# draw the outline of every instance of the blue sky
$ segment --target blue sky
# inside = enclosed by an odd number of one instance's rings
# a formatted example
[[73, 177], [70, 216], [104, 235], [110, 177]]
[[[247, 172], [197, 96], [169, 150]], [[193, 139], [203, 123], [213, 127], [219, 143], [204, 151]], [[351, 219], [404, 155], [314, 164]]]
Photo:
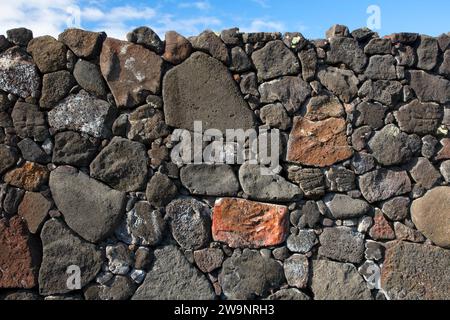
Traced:
[[379, 6], [381, 14], [381, 28], [377, 31], [382, 35], [402, 31], [418, 32], [435, 36], [450, 31], [450, 0], [338, 0], [227, 0], [94, 0], [0, 0], [0, 34], [4, 34], [7, 29], [19, 26], [29, 27], [38, 35], [49, 34], [55, 36], [68, 26], [80, 26], [87, 29], [107, 32], [111, 36], [123, 39], [128, 31], [138, 26], [145, 25], [152, 27], [162, 36], [166, 30], [176, 30], [185, 35], [194, 35], [205, 29], [220, 30], [236, 26], [243, 31], [299, 31], [309, 38], [322, 38], [329, 27], [336, 23], [348, 25], [350, 29], [366, 26], [369, 15], [366, 10], [372, 5]]

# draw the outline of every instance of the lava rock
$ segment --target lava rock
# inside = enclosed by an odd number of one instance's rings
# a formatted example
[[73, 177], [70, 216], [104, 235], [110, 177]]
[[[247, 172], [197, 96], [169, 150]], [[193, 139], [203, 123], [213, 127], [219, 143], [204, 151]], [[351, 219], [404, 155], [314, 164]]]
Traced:
[[85, 60], [79, 59], [75, 66], [73, 71], [73, 75], [79, 85], [85, 90], [90, 93], [100, 97], [104, 97], [107, 93], [107, 89], [99, 67], [95, 64]]
[[146, 191], [147, 199], [153, 206], [158, 207], [163, 207], [169, 203], [173, 198], [175, 198], [178, 192], [176, 185], [165, 175], [160, 173], [156, 173], [150, 180], [147, 186]]
[[393, 197], [401, 195], [409, 192], [412, 190], [411, 186], [411, 182], [406, 171], [397, 171], [385, 169], [379, 169], [365, 174], [359, 177], [359, 183], [361, 191], [364, 197], [369, 203], [373, 203], [379, 201], [387, 200]]
[[100, 142], [99, 139], [94, 138], [87, 135], [71, 131], [57, 133], [55, 136], [55, 140], [53, 152], [53, 158], [52, 162], [55, 164], [65, 164], [80, 167], [88, 167], [91, 162], [97, 154]]
[[321, 83], [330, 91], [341, 98], [341, 100], [347, 103], [351, 102], [358, 92], [358, 88], [359, 80], [352, 71], [348, 70], [339, 69], [334, 67], [328, 67], [326, 68], [321, 68], [318, 72], [317, 76]]
[[38, 106], [30, 104], [23, 102], [17, 102], [15, 105], [11, 115], [17, 135], [22, 139], [27, 138], [32, 138], [36, 141], [41, 142], [48, 138], [49, 135], [48, 128], [45, 118], [45, 114], [38, 109]]
[[50, 36], [44, 36], [35, 38], [29, 42], [27, 50], [32, 56], [41, 73], [47, 73], [54, 72], [62, 70], [66, 68], [67, 60], [66, 56], [67, 52], [67, 47], [63, 43], [58, 41]]
[[147, 48], [155, 52], [156, 54], [161, 55], [164, 50], [164, 43], [155, 32], [151, 29], [147, 27], [138, 27], [131, 32], [127, 34], [127, 40], [130, 42], [142, 45]]
[[69, 71], [64, 70], [46, 74], [43, 77], [42, 93], [41, 97], [39, 101], [40, 107], [46, 109], [50, 109], [61, 100], [67, 96], [72, 88], [75, 84], [75, 79]]
[[343, 220], [350, 219], [362, 216], [370, 212], [371, 211], [371, 207], [366, 201], [358, 199], [354, 199], [349, 196], [341, 194], [330, 194], [325, 197], [324, 201], [334, 219], [339, 219]]
[[361, 263], [364, 257], [364, 237], [362, 234], [355, 232], [351, 229], [346, 227], [336, 227], [332, 228], [325, 228], [320, 236], [320, 241], [321, 245], [319, 248], [319, 255], [338, 261], [353, 263]]
[[74, 28], [69, 28], [59, 35], [58, 40], [62, 42], [76, 55], [81, 58], [86, 58], [88, 59], [93, 58], [99, 54], [101, 49], [102, 44], [106, 36], [104, 33], [100, 33], [87, 31]]

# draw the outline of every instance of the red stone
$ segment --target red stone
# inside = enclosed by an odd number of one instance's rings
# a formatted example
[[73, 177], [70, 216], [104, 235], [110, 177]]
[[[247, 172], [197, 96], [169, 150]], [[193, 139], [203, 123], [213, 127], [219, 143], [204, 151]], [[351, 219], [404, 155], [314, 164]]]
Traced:
[[44, 166], [39, 164], [30, 162], [27, 162], [21, 167], [13, 170], [7, 173], [4, 178], [5, 182], [15, 187], [21, 188], [30, 191], [37, 191], [43, 184], [47, 183], [49, 177], [49, 173], [48, 169]]
[[29, 289], [37, 286], [37, 269], [39, 265], [39, 256], [36, 242], [30, 235], [24, 222], [19, 216], [15, 216], [8, 221], [5, 219], [0, 220], [0, 288], [22, 288]]
[[214, 206], [212, 230], [214, 240], [227, 243], [231, 248], [240, 248], [244, 247], [257, 248], [277, 245], [284, 242], [288, 233], [288, 228], [289, 224], [288, 217], [288, 210], [285, 206], [261, 203], [242, 199], [232, 198], [224, 198], [218, 200]]
[[396, 238], [395, 233], [391, 225], [384, 216], [384, 215], [381, 211], [377, 210], [375, 214], [374, 220], [374, 224], [370, 230], [369, 234], [372, 239], [377, 240], [392, 240]]

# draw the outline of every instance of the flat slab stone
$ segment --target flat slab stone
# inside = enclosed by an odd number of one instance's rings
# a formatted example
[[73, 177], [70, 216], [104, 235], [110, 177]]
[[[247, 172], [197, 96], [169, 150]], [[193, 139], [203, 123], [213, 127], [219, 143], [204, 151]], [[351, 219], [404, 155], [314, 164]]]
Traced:
[[435, 134], [441, 123], [443, 116], [443, 108], [441, 108], [439, 104], [433, 103], [422, 103], [418, 100], [414, 100], [414, 101], [400, 108], [395, 114], [395, 116], [399, 124], [400, 130], [410, 133], [415, 133], [423, 135], [430, 134]]
[[162, 69], [163, 62], [162, 58], [153, 52], [139, 45], [110, 38], [108, 38], [104, 41], [100, 57], [100, 69], [114, 97], [118, 107], [133, 107], [143, 102], [148, 94], [156, 94], [160, 92]]
[[447, 300], [450, 295], [450, 251], [439, 248], [434, 246], [408, 243], [406, 242], [397, 241], [388, 245], [385, 255], [381, 276], [381, 286], [391, 300]]
[[246, 247], [257, 248], [277, 245], [285, 241], [288, 231], [288, 212], [287, 207], [283, 206], [261, 203], [242, 199], [232, 198], [224, 198], [216, 201], [213, 213], [212, 231], [214, 240], [227, 243], [230, 247], [237, 248]]
[[293, 128], [289, 137], [287, 157], [288, 161], [305, 165], [320, 167], [325, 167], [350, 158], [353, 154], [352, 148], [347, 144], [346, 129], [346, 124], [344, 119], [332, 118], [323, 121], [315, 122], [299, 117], [295, 117]]
[[68, 226], [83, 238], [94, 243], [102, 240], [113, 232], [124, 212], [125, 208], [126, 197], [125, 193], [114, 190], [82, 173], [71, 167], [60, 167], [51, 172], [49, 184], [52, 195], [56, 205], [63, 215]]
[[359, 177], [359, 183], [361, 191], [364, 197], [369, 203], [373, 203], [379, 201], [387, 200], [393, 197], [405, 194], [411, 191], [411, 182], [406, 171], [396, 171], [385, 169], [380, 169], [365, 174]]
[[223, 132], [227, 129], [241, 129], [245, 130], [254, 127], [253, 115], [226, 67], [220, 62], [204, 53], [196, 52], [183, 63], [171, 69], [164, 77], [163, 87], [164, 110], [166, 123], [170, 126], [183, 129], [193, 130], [194, 121], [202, 121], [203, 131], [210, 128], [219, 129]]

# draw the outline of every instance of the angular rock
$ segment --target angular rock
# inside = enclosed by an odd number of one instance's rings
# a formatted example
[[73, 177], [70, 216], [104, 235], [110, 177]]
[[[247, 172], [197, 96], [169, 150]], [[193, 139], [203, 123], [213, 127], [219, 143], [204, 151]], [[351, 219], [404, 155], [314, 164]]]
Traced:
[[239, 30], [239, 28], [232, 28], [230, 29], [222, 30], [220, 36], [223, 42], [227, 45], [234, 46], [243, 44], [242, 43], [242, 34]]
[[5, 219], [0, 219], [0, 288], [24, 288], [29, 289], [34, 288], [37, 284], [37, 271], [40, 261], [40, 257], [38, 253], [38, 243], [29, 235], [26, 225], [19, 216], [15, 216], [8, 221]]
[[2, 191], [4, 194], [3, 204], [2, 208], [6, 213], [9, 217], [13, 216], [17, 214], [18, 208], [23, 197], [25, 193], [25, 191], [21, 189], [17, 188], [9, 187], [5, 185], [4, 189]]
[[325, 167], [347, 159], [351, 157], [353, 153], [351, 147], [347, 145], [346, 128], [345, 120], [341, 119], [333, 118], [317, 122], [313, 122], [299, 117], [295, 117], [293, 128], [289, 137], [288, 147], [287, 160], [296, 163], [312, 166]]
[[70, 266], [78, 266], [82, 272], [80, 280], [81, 287], [83, 287], [95, 278], [101, 268], [102, 260], [102, 255], [95, 245], [88, 243], [77, 236], [62, 222], [55, 219], [51, 219], [45, 223], [41, 233], [41, 237], [43, 246], [43, 255], [41, 267], [39, 273], [39, 292], [41, 295], [62, 294], [72, 291], [68, 286], [69, 280], [71, 273], [67, 273]]
[[[320, 211], [316, 202], [312, 201], [307, 201], [301, 208], [301, 215], [298, 221], [298, 223], [294, 223], [292, 224], [297, 225], [300, 229], [306, 228], [310, 228], [312, 229], [316, 227], [320, 221], [321, 215]], [[291, 220], [292, 218], [292, 212], [291, 214]]]
[[329, 39], [337, 37], [349, 37], [350, 35], [350, 33], [348, 27], [343, 25], [336, 24], [326, 31], [326, 38]]
[[419, 38], [419, 34], [415, 33], [401, 32], [402, 33], [397, 33], [386, 36], [386, 38], [391, 40], [392, 43], [396, 43], [411, 44], [415, 42]]
[[364, 215], [370, 212], [371, 208], [368, 203], [363, 200], [358, 199], [354, 199], [349, 196], [341, 194], [328, 194], [324, 200], [325, 203], [334, 219], [344, 220], [359, 217]]
[[6, 31], [8, 41], [14, 44], [19, 46], [26, 47], [33, 37], [33, 33], [31, 30], [24, 28], [15, 28]]
[[240, 47], [233, 47], [231, 51], [231, 60], [230, 71], [240, 73], [247, 71], [252, 68], [252, 64], [250, 60], [244, 50]]
[[424, 158], [418, 158], [414, 163], [413, 168], [409, 171], [412, 177], [416, 183], [426, 189], [430, 189], [439, 182], [442, 177], [439, 172], [432, 164], [428, 159]]
[[48, 213], [52, 206], [52, 202], [50, 201], [41, 194], [40, 193], [26, 192], [18, 208], [18, 213], [25, 221], [30, 232], [36, 234], [42, 225], [46, 218]]
[[127, 34], [127, 40], [132, 43], [139, 44], [153, 51], [159, 55], [163, 54], [164, 48], [164, 43], [155, 32], [151, 29], [147, 27], [138, 27], [131, 32]]
[[192, 46], [195, 50], [202, 51], [209, 54], [214, 58], [222, 62], [227, 65], [229, 62], [229, 57], [228, 50], [226, 46], [220, 38], [213, 32], [208, 30], [203, 32], [199, 35], [191, 39]]
[[141, 46], [110, 38], [108, 38], [104, 41], [100, 59], [100, 69], [115, 99], [117, 107], [133, 107], [143, 102], [148, 94], [156, 94], [160, 92], [163, 60], [157, 55], [151, 51]]
[[180, 178], [183, 185], [194, 195], [221, 196], [235, 196], [240, 188], [238, 180], [231, 166], [225, 165], [215, 165], [201, 164], [199, 165], [188, 165], [180, 170]]
[[194, 251], [194, 259], [196, 264], [202, 272], [209, 273], [221, 267], [224, 259], [224, 255], [223, 251], [219, 248], [207, 248], [200, 250]]
[[373, 156], [377, 159], [378, 162], [386, 166], [402, 164], [410, 160], [412, 156], [420, 151], [420, 140], [413, 136], [410, 136], [400, 131], [395, 125], [391, 124], [386, 126], [380, 131], [376, 132], [373, 138], [369, 142], [369, 147], [371, 148]]
[[341, 100], [347, 103], [351, 102], [358, 92], [358, 88], [359, 80], [352, 71], [348, 70], [339, 69], [334, 67], [328, 67], [320, 69], [317, 75], [321, 83], [330, 91], [341, 98]]
[[368, 172], [374, 168], [375, 166], [375, 160], [373, 156], [369, 154], [365, 153], [356, 153], [352, 160], [352, 167], [355, 173], [355, 174], [360, 175]]
[[19, 157], [16, 150], [6, 145], [2, 144], [0, 144], [0, 175], [7, 171], [10, 168], [16, 164]]
[[99, 140], [95, 138], [90, 137], [87, 135], [71, 131], [65, 131], [67, 132], [56, 133], [53, 152], [53, 158], [52, 162], [56, 164], [63, 164], [72, 165], [78, 167], [88, 167], [91, 162], [97, 153], [99, 145]]
[[313, 247], [317, 244], [317, 236], [313, 230], [299, 230], [298, 234], [294, 235], [294, 234], [290, 235], [287, 240], [287, 248], [292, 252], [300, 253], [305, 254], [311, 251]]
[[301, 63], [302, 71], [302, 76], [305, 81], [310, 81], [314, 80], [316, 72], [317, 62], [317, 54], [315, 50], [316, 49], [310, 49], [306, 50], [302, 50], [298, 55]]
[[17, 102], [15, 105], [11, 115], [17, 135], [21, 138], [32, 138], [37, 141], [41, 142], [45, 140], [49, 135], [47, 124], [45, 119], [45, 115], [43, 112], [39, 111], [38, 106], [30, 104], [23, 102]]
[[344, 109], [341, 103], [337, 97], [330, 95], [321, 95], [310, 98], [306, 107], [306, 111], [305, 118], [312, 121], [320, 121], [324, 120], [328, 118], [339, 118], [345, 115]]
[[43, 77], [42, 94], [39, 103], [40, 107], [46, 109], [50, 109], [61, 100], [67, 96], [72, 88], [75, 84], [75, 79], [69, 71], [64, 70], [46, 74]]
[[343, 37], [334, 37], [330, 39], [330, 49], [327, 54], [327, 63], [332, 64], [337, 64], [341, 63], [346, 64], [349, 68], [358, 73], [361, 73], [367, 63], [367, 58], [364, 53], [364, 52], [359, 46], [356, 40], [351, 38]]
[[176, 196], [178, 192], [176, 185], [165, 175], [160, 173], [156, 173], [150, 180], [147, 186], [146, 191], [147, 200], [155, 207], [163, 207], [169, 203]]
[[95, 64], [85, 60], [79, 59], [74, 68], [73, 73], [74, 77], [79, 85], [85, 90], [90, 93], [100, 97], [106, 96], [107, 92], [106, 85], [103, 78], [99, 67]]
[[218, 199], [214, 206], [212, 226], [212, 232], [214, 240], [224, 242], [232, 248], [248, 247], [255, 248], [270, 246], [275, 246], [285, 241], [288, 231], [288, 212], [287, 207], [276, 205], [260, 203], [242, 199], [232, 198]]
[[442, 163], [440, 167], [440, 171], [446, 182], [450, 182], [450, 161], [447, 160]]
[[302, 105], [311, 94], [311, 89], [308, 83], [302, 80], [300, 77], [287, 76], [268, 82], [266, 82], [259, 86], [258, 90], [261, 95], [261, 103], [268, 103], [281, 102], [288, 112], [293, 113], [299, 110]]
[[133, 142], [120, 137], [114, 137], [111, 141], [97, 156], [90, 165], [90, 173], [92, 177], [102, 181], [115, 189], [126, 192], [142, 190], [147, 180], [148, 166], [148, 159], [145, 146], [137, 142]]
[[127, 138], [131, 140], [137, 141], [143, 143], [147, 145], [151, 144], [155, 140], [167, 136], [170, 132], [168, 127], [164, 122], [164, 116], [162, 111], [155, 109], [151, 104], [147, 104], [138, 108], [130, 114], [128, 118], [129, 124], [129, 128], [127, 134]]
[[407, 171], [396, 171], [384, 169], [379, 169], [365, 174], [359, 177], [359, 185], [364, 198], [370, 203], [387, 200], [393, 197], [407, 193], [411, 191], [411, 182], [406, 172]]
[[293, 288], [288, 288], [290, 289], [282, 289], [270, 295], [267, 299], [270, 300], [293, 301], [307, 301], [311, 299], [309, 296], [297, 289]]
[[417, 58], [416, 51], [412, 46], [400, 44], [397, 44], [395, 47], [396, 59], [399, 66], [415, 67], [413, 66], [415, 66], [417, 62]]
[[37, 162], [43, 164], [50, 162], [51, 158], [48, 154], [44, 152], [41, 147], [32, 140], [28, 138], [21, 140], [17, 145], [21, 152], [24, 159], [31, 162]]
[[240, 88], [241, 91], [243, 95], [250, 95], [255, 97], [259, 97], [260, 95], [259, 91], [258, 90], [258, 86], [256, 74], [253, 72], [252, 72], [241, 75]]
[[[69, 227], [82, 237], [87, 240], [95, 243], [102, 240], [110, 234], [118, 224], [125, 210], [125, 202], [126, 198], [125, 193], [114, 190], [82, 173], [70, 167], [60, 167], [51, 172], [49, 186], [56, 205], [63, 215], [65, 220]], [[83, 202], [78, 200], [83, 198]]]
[[397, 197], [385, 202], [382, 206], [382, 210], [383, 212], [390, 220], [395, 221], [401, 221], [407, 218], [409, 212], [410, 202], [411, 202], [409, 198], [407, 197]]
[[450, 187], [437, 187], [427, 192], [424, 197], [413, 201], [411, 208], [411, 216], [415, 225], [420, 232], [437, 245], [444, 248], [450, 248], [450, 229], [449, 225], [450, 221], [450, 209], [449, 205], [450, 195]]
[[426, 36], [420, 36], [420, 43], [417, 49], [418, 62], [417, 63], [417, 68], [429, 71], [435, 67], [437, 63], [439, 52], [439, 47], [438, 42], [435, 38]]
[[36, 163], [30, 162], [25, 162], [22, 166], [13, 170], [8, 172], [4, 177], [4, 181], [9, 184], [16, 187], [30, 191], [36, 191], [40, 189], [43, 185], [47, 183], [49, 176], [48, 169], [44, 166]]
[[107, 102], [103, 100], [98, 99], [83, 90], [76, 94], [72, 94], [55, 106], [48, 114], [48, 121], [51, 127], [57, 131], [71, 130], [89, 134], [97, 138], [107, 138], [111, 133], [111, 126], [116, 114], [116, 109]]
[[366, 283], [353, 265], [323, 260], [314, 260], [312, 264], [312, 275], [311, 286], [315, 300], [372, 300], [371, 292], [368, 288]]
[[192, 46], [190, 42], [186, 38], [174, 31], [168, 31], [165, 35], [165, 51], [162, 57], [165, 60], [175, 65], [180, 63], [187, 59], [190, 55], [192, 51]]
[[285, 280], [283, 272], [283, 267], [277, 262], [270, 258], [264, 257], [257, 251], [246, 249], [242, 253], [235, 251], [232, 256], [225, 261], [221, 272], [219, 276], [219, 282], [227, 299], [235, 300], [240, 299], [249, 299], [257, 297], [263, 297], [268, 293], [270, 289], [279, 287]]
[[352, 37], [358, 41], [364, 41], [376, 36], [377, 35], [376, 32], [373, 31], [366, 27], [364, 27], [352, 31], [351, 34]]
[[413, 244], [399, 241], [392, 244], [387, 249], [381, 275], [381, 284], [388, 297], [393, 300], [438, 300], [447, 299], [450, 293], [450, 251], [436, 247], [427, 245]]
[[392, 44], [390, 40], [389, 39], [379, 38], [374, 38], [373, 40], [372, 38], [364, 48], [364, 52], [368, 55], [385, 54], [390, 54], [392, 49]]
[[325, 179], [324, 175], [320, 169], [305, 168], [307, 169], [301, 169], [293, 173], [290, 173], [290, 179], [299, 184], [300, 187], [306, 197], [314, 198], [323, 196], [325, 193]]
[[47, 73], [54, 72], [65, 69], [66, 67], [67, 60], [66, 56], [67, 52], [67, 47], [63, 43], [58, 41], [50, 36], [44, 36], [35, 38], [29, 42], [27, 50], [32, 56], [36, 64], [39, 69], [43, 74]]
[[253, 32], [249, 33], [245, 33], [242, 35], [243, 41], [244, 43], [248, 43], [255, 44], [260, 42], [261, 43], [266, 43], [270, 41], [279, 40], [283, 37], [282, 36], [281, 33], [277, 32]]
[[181, 65], [172, 68], [165, 76], [163, 86], [164, 110], [166, 124], [173, 127], [192, 130], [194, 121], [202, 121], [203, 131], [212, 128], [224, 131], [228, 129], [241, 129], [245, 130], [253, 127], [254, 123], [253, 114], [242, 97], [240, 92], [225, 66], [216, 60], [203, 53], [195, 53]]
[[278, 128], [282, 130], [287, 130], [291, 125], [291, 120], [284, 107], [281, 103], [275, 103], [277, 104], [272, 104], [264, 106], [260, 111], [260, 116], [262, 121], [267, 125], [271, 127]]
[[255, 51], [252, 55], [252, 60], [257, 70], [258, 78], [260, 80], [268, 80], [287, 75], [295, 75], [300, 73], [300, 63], [296, 56], [291, 52], [281, 40], [277, 40], [267, 43], [262, 49]]
[[369, 63], [365, 71], [365, 76], [370, 79], [375, 80], [393, 80], [397, 79], [397, 75], [394, 56], [390, 55], [375, 55], [370, 58]]
[[13, 47], [0, 54], [0, 89], [14, 94], [23, 98], [26, 98], [30, 96], [37, 97], [40, 86], [40, 79], [38, 70], [31, 57], [22, 50], [16, 47]]
[[383, 80], [371, 81], [373, 80], [367, 80], [361, 87], [359, 91], [359, 96], [364, 97], [377, 101], [389, 107], [394, 107], [402, 99], [403, 95], [403, 87], [401, 83], [397, 81]]
[[331, 191], [344, 192], [354, 190], [356, 189], [355, 176], [354, 172], [343, 167], [333, 167], [327, 171], [327, 179], [329, 183], [329, 187]]
[[188, 262], [181, 251], [174, 246], [167, 246], [160, 249], [154, 250], [155, 260], [153, 267], [147, 275], [143, 283], [132, 297], [133, 300], [211, 300], [215, 298], [214, 292], [207, 278]]
[[319, 255], [338, 261], [360, 264], [364, 257], [364, 253], [365, 249], [364, 244], [364, 236], [360, 233], [356, 232], [349, 228], [345, 227], [336, 227], [332, 228], [325, 228], [320, 236], [320, 240]]
[[443, 61], [440, 67], [439, 68], [439, 73], [448, 77], [446, 78], [449, 78], [450, 76], [450, 50], [447, 50], [444, 54]]
[[205, 204], [195, 199], [179, 199], [171, 202], [166, 208], [166, 216], [169, 220], [171, 227], [172, 234], [175, 239], [182, 248], [190, 250], [195, 250], [203, 248], [208, 244], [211, 238], [211, 215], [209, 207]]
[[100, 33], [87, 31], [74, 28], [70, 28], [65, 30], [64, 32], [60, 34], [58, 40], [62, 42], [66, 45], [79, 57], [88, 59], [93, 58], [99, 54], [101, 47], [103, 41], [106, 36], [104, 33]]
[[369, 140], [373, 133], [373, 130], [368, 126], [364, 126], [356, 129], [354, 131], [351, 137], [351, 141], [353, 148], [357, 151], [362, 151], [366, 149], [368, 140]]
[[419, 99], [423, 102], [438, 102], [442, 104], [449, 103], [450, 101], [450, 81], [440, 76], [430, 74], [423, 71], [412, 70], [407, 73], [409, 77], [410, 81], [410, 85], [416, 94]]
[[436, 156], [436, 160], [443, 160], [450, 159], [450, 139], [446, 138], [440, 141], [440, 143], [442, 146], [441, 150], [440, 150]]
[[374, 219], [374, 224], [371, 228], [369, 234], [371, 238], [378, 241], [387, 240], [391, 240], [395, 239], [395, 234], [393, 229], [391, 225], [384, 216], [384, 215], [380, 210], [376, 209], [376, 211]]
[[418, 243], [422, 243], [426, 241], [426, 238], [417, 230], [411, 228], [399, 222], [395, 222], [394, 227], [396, 239], [405, 241]]
[[104, 285], [94, 285], [86, 289], [84, 294], [86, 300], [106, 300], [110, 301], [121, 300], [128, 300], [134, 293], [136, 289], [136, 285], [129, 277], [117, 275], [108, 284]]
[[155, 210], [146, 202], [137, 202], [134, 209], [127, 213], [127, 219], [126, 221], [128, 230], [132, 237], [132, 243], [147, 246], [155, 246], [161, 242], [164, 236], [164, 232], [166, 229], [166, 223], [160, 211], [159, 210]]
[[285, 45], [289, 47], [292, 51], [297, 52], [304, 49], [308, 44], [308, 40], [304, 38], [304, 37], [301, 33], [297, 32], [287, 32], [283, 34], [283, 38], [282, 39]]
[[302, 192], [299, 187], [287, 181], [282, 177], [272, 173], [264, 167], [259, 166], [246, 163], [241, 166], [239, 170], [239, 179], [243, 190], [251, 199], [266, 201], [283, 202], [292, 201], [302, 197]]
[[295, 254], [291, 256], [291, 257], [284, 261], [284, 271], [287, 282], [290, 286], [295, 287], [301, 289], [306, 288], [309, 276], [309, 265], [308, 258], [303, 255]]
[[111, 273], [121, 275], [125, 275], [129, 272], [130, 267], [133, 263], [131, 252], [128, 248], [128, 246], [120, 242], [114, 245], [108, 245], [106, 248], [106, 257], [108, 260], [108, 268]]
[[410, 103], [400, 108], [395, 114], [395, 116], [401, 130], [410, 133], [415, 133], [423, 135], [428, 134], [435, 134], [441, 123], [443, 116], [443, 110], [437, 103], [422, 103], [417, 100], [415, 100]]

